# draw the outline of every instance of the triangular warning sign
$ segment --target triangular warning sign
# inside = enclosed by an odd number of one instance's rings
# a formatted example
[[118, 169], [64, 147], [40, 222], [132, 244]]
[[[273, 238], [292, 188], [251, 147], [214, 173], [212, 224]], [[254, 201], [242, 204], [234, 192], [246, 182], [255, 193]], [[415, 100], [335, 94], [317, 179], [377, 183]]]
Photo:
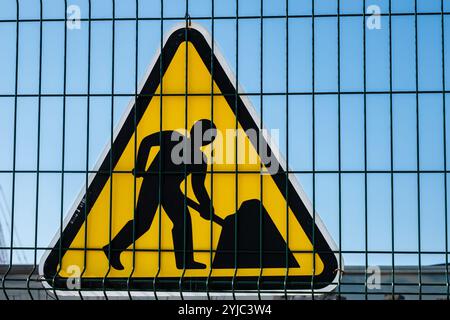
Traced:
[[337, 282], [340, 268], [337, 249], [312, 206], [293, 176], [287, 174], [285, 165], [266, 133], [261, 130], [254, 110], [247, 99], [236, 92], [234, 79], [216, 48], [212, 51], [209, 37], [200, 27], [179, 28], [167, 38], [161, 54], [152, 67], [134, 103], [130, 104], [115, 133], [112, 146], [104, 153], [90, 178], [87, 191], [81, 193], [61, 231], [44, 256], [39, 271], [50, 287], [67, 290], [71, 278], [79, 277], [81, 289], [170, 290], [200, 291], [209, 290], [331, 290]]

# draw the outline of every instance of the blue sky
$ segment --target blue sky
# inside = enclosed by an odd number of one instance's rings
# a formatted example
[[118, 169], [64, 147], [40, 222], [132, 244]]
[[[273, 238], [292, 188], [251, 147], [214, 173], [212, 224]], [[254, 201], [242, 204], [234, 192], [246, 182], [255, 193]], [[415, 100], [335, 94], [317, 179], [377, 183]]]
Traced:
[[[338, 103], [337, 18], [320, 16], [337, 13], [337, 0], [315, 0], [315, 7], [315, 69], [315, 99], [315, 170], [327, 172], [315, 174], [315, 206], [323, 221], [342, 250], [363, 252], [344, 254], [346, 264], [365, 264], [364, 248], [385, 253], [368, 255], [369, 264], [392, 264], [391, 205], [390, 144], [390, 100], [388, 94], [366, 94], [367, 170], [374, 172], [367, 175], [367, 244], [365, 238], [364, 156], [364, 97], [360, 92], [364, 89], [363, 46], [363, 17], [341, 17], [340, 71], [341, 91], [354, 94], [341, 94], [341, 169], [353, 172], [341, 174], [341, 234], [339, 230], [338, 136]], [[289, 167], [306, 173], [295, 174], [309, 197], [313, 199], [313, 168], [312, 95], [307, 93], [312, 91], [312, 19], [303, 17], [289, 19], [288, 88], [286, 88], [286, 19], [281, 17], [287, 11], [283, 1], [264, 1], [264, 15], [274, 16], [264, 20], [263, 57], [263, 92], [280, 94], [263, 97], [263, 120], [266, 127], [280, 130], [280, 147], [283, 155], [289, 145]], [[37, 146], [38, 110], [39, 68], [39, 22], [20, 22], [18, 92], [22, 96], [17, 99], [17, 152], [16, 173], [15, 226], [22, 246], [34, 246], [36, 216], [38, 221], [37, 238], [39, 247], [47, 246], [59, 226], [59, 217], [66, 214], [84, 183], [85, 173], [66, 173], [61, 209], [61, 173], [40, 173], [38, 202], [36, 193]], [[419, 247], [417, 175], [413, 171], [417, 170], [415, 52], [414, 16], [392, 16], [393, 91], [410, 91], [393, 95], [393, 163], [395, 171], [407, 171], [394, 174], [394, 249], [403, 253], [395, 255], [396, 264], [418, 265], [418, 255], [414, 253]], [[420, 248], [426, 252], [445, 251], [444, 173], [444, 150], [442, 78], [441, 15], [418, 16], [418, 52], [419, 90], [430, 92], [419, 94], [419, 141], [420, 183]], [[238, 64], [240, 86], [248, 93], [260, 93], [260, 1], [240, 1], [239, 14], [255, 18], [239, 20], [238, 54], [236, 48], [236, 19], [215, 19], [214, 39], [234, 72]], [[6, 196], [7, 206], [11, 207], [13, 147], [14, 98], [16, 23], [0, 21], [0, 96], [0, 184]], [[40, 170], [62, 170], [62, 96], [41, 97]], [[62, 95], [64, 68], [64, 21], [43, 22], [43, 45], [41, 93]], [[389, 18], [381, 17], [381, 30], [366, 30], [366, 84], [368, 92], [389, 92]], [[86, 171], [86, 97], [66, 97], [65, 170]], [[112, 21], [92, 21], [91, 30], [91, 93], [111, 94]], [[135, 20], [115, 22], [115, 93], [133, 94], [135, 90]], [[67, 94], [87, 94], [88, 24], [82, 21], [81, 29], [67, 31]], [[89, 168], [92, 169], [99, 155], [109, 140], [111, 104], [110, 97], [91, 97], [89, 148]], [[137, 80], [141, 80], [147, 67], [160, 45], [160, 20], [141, 20], [139, 24], [138, 65]], [[211, 20], [194, 18], [211, 16], [211, 0], [190, 0], [189, 13], [196, 22], [211, 31]], [[173, 18], [164, 22], [164, 30], [168, 30], [185, 16], [185, 1], [164, 1], [164, 16]], [[64, 18], [64, 0], [44, 0], [43, 17], [50, 19]], [[39, 0], [20, 0], [20, 19], [39, 19]], [[93, 0], [91, 14], [92, 18], [112, 18], [111, 1]], [[139, 17], [160, 17], [160, 1], [139, 1]], [[311, 0], [289, 0], [289, 15], [310, 15], [312, 9]], [[133, 1], [116, 0], [115, 17], [135, 18], [136, 9]], [[215, 16], [236, 16], [236, 2], [215, 0]], [[449, 84], [450, 19], [447, 15], [444, 20], [446, 62], [445, 75], [447, 88]], [[0, 5], [0, 20], [16, 19], [15, 1], [3, 0]], [[341, 13], [363, 13], [363, 2], [358, 0], [340, 0]], [[440, 12], [440, 0], [417, 0], [418, 12]], [[392, 12], [414, 12], [414, 0], [392, 0]], [[114, 125], [118, 121], [131, 97], [115, 97], [114, 102]], [[444, 263], [445, 253], [425, 253], [420, 257], [423, 264]], [[88, 17], [88, 1], [67, 1], [79, 5], [83, 17]], [[367, 0], [366, 5], [376, 4], [387, 13], [389, 1]], [[286, 91], [291, 93], [288, 100], [290, 130], [286, 130]], [[250, 96], [255, 108], [260, 112], [259, 96]], [[33, 262], [34, 250], [26, 252], [27, 262]], [[450, 1], [444, 1], [444, 9], [450, 11]]]

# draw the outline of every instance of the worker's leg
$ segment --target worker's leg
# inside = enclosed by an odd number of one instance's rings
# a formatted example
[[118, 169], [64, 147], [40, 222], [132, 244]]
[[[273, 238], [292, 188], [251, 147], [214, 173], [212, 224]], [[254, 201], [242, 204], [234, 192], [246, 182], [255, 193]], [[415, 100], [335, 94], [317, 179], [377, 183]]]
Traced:
[[158, 194], [159, 194], [158, 177], [156, 176], [149, 176], [145, 177], [141, 187], [135, 212], [134, 220], [129, 220], [126, 224], [112, 240], [109, 245], [105, 246], [104, 249], [106, 255], [110, 254], [110, 264], [116, 269], [121, 270], [124, 268], [120, 261], [120, 254], [145, 233], [150, 228], [157, 209], [159, 199]]
[[[185, 209], [184, 200], [184, 194], [180, 191], [179, 186], [169, 194], [164, 196], [163, 205], [165, 211], [173, 223], [172, 233], [175, 252], [176, 264], [178, 269], [202, 269], [207, 267], [203, 264], [194, 261], [192, 225], [190, 213], [187, 207]], [[165, 192], [166, 195], [169, 192]]]

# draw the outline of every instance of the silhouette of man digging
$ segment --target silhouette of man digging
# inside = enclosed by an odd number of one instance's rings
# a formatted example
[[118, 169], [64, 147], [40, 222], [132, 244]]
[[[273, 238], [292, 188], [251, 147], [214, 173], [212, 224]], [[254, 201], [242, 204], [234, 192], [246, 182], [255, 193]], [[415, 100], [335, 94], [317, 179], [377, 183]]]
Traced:
[[[185, 208], [185, 196], [180, 186], [187, 176], [192, 173], [192, 188], [198, 201], [198, 210], [202, 218], [210, 221], [210, 198], [205, 187], [205, 181], [207, 166], [204, 153], [200, 148], [211, 143], [215, 139], [216, 127], [210, 120], [199, 120], [192, 126], [189, 137], [175, 131], [164, 131], [152, 134], [144, 138], [139, 147], [137, 158], [136, 167], [132, 172], [135, 176], [143, 179], [137, 202], [134, 219], [127, 222], [126, 224], [103, 250], [109, 259], [111, 266], [119, 271], [125, 269], [120, 260], [121, 253], [144, 234], [150, 227], [157, 211], [158, 205], [162, 206], [173, 224], [172, 234], [177, 268], [198, 269], [206, 268], [205, 264], [194, 261], [192, 226], [190, 213], [187, 207]], [[151, 148], [159, 146], [160, 150], [147, 170], [145, 168]], [[162, 171], [160, 186], [158, 171]]]

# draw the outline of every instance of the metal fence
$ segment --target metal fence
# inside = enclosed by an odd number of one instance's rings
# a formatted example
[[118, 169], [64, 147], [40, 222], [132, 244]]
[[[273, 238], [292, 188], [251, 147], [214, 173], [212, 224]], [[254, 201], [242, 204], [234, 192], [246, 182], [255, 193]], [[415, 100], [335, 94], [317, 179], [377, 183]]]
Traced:
[[[280, 150], [287, 160], [287, 176], [296, 176], [336, 242], [346, 267], [333, 292], [324, 296], [314, 290], [298, 298], [317, 298], [378, 299], [383, 298], [450, 299], [447, 194], [447, 61], [450, 1], [361, 0], [205, 1], [113, 1], [4, 0], [0, 5], [0, 29], [2, 45], [0, 85], [0, 210], [0, 249], [2, 298], [60, 298], [54, 290], [42, 287], [43, 278], [37, 274], [40, 259], [73, 203], [77, 193], [88, 185], [89, 174], [96, 174], [94, 165], [104, 146], [112, 143], [114, 130], [127, 103], [140, 97], [139, 84], [154, 53], [163, 49], [164, 34], [177, 23], [202, 25], [210, 32], [213, 42], [222, 48], [239, 84], [248, 90], [237, 92], [253, 102], [261, 118], [261, 125], [281, 130]], [[289, 294], [285, 283], [282, 298], [297, 297]], [[182, 286], [175, 297], [186, 297]], [[127, 298], [135, 298], [128, 288]], [[236, 298], [233, 287], [230, 296]]]

